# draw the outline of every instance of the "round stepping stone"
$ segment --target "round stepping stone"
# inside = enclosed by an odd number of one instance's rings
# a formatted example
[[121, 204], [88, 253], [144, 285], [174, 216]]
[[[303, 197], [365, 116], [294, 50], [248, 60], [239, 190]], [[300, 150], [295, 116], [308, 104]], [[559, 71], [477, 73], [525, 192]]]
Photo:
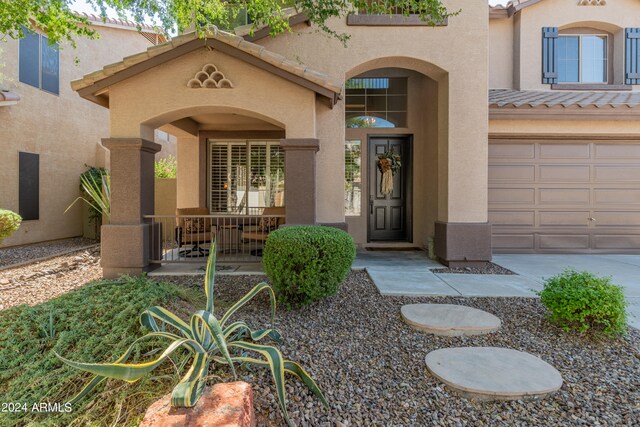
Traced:
[[501, 327], [501, 323], [500, 319], [493, 315], [484, 311], [470, 307], [450, 304], [411, 304], [401, 307], [401, 313], [402, 317], [405, 322], [416, 329], [436, 335], [451, 336], [464, 336], [485, 334], [496, 331]]
[[562, 385], [563, 381], [559, 372], [553, 367], [541, 359], [530, 354], [510, 349], [493, 347], [466, 347], [462, 348], [451, 348], [435, 350], [427, 355], [425, 361], [430, 372], [437, 378], [453, 389], [469, 399], [484, 400], [516, 400], [528, 398], [540, 398], [556, 392]]

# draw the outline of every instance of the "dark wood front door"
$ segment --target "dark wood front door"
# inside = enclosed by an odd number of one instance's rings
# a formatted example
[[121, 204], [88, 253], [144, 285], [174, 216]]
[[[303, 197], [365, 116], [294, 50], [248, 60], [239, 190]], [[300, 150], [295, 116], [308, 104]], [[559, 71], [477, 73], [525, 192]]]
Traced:
[[[411, 228], [410, 199], [411, 136], [393, 137], [369, 137], [368, 148], [369, 192], [369, 210], [368, 233], [369, 241], [409, 241]], [[378, 155], [391, 151], [400, 155], [402, 167], [393, 177], [393, 189], [391, 193], [385, 195], [382, 191], [382, 173], [378, 165]]]

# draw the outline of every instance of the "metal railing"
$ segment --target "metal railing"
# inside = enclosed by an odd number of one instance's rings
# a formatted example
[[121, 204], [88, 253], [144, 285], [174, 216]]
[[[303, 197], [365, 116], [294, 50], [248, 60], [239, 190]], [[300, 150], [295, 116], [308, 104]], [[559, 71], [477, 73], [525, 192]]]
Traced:
[[151, 225], [151, 237], [150, 262], [155, 264], [160, 263], [206, 263], [212, 243], [216, 242], [218, 260], [222, 262], [260, 262], [264, 243], [269, 233], [284, 223], [285, 215], [254, 215], [242, 216], [220, 215], [148, 215], [144, 217]]

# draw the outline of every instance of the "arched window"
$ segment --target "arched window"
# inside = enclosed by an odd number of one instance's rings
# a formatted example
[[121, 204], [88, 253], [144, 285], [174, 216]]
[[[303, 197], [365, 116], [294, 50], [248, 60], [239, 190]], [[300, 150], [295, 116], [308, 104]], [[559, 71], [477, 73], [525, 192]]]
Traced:
[[374, 77], [359, 78], [348, 79], [345, 86], [346, 92], [346, 115], [345, 119], [347, 128], [395, 128], [407, 126], [407, 77]]

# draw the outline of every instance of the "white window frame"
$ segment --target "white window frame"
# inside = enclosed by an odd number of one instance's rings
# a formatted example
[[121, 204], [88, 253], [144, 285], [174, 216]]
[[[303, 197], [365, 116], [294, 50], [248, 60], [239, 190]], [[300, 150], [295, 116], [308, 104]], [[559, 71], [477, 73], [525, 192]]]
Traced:
[[[609, 80], [609, 54], [610, 56], [609, 47], [609, 35], [607, 34], [594, 33], [584, 34], [576, 34], [565, 33], [557, 35], [559, 38], [564, 37], [578, 37], [579, 42], [578, 45], [578, 82], [558, 82], [561, 84], [583, 84], [587, 85], [592, 84], [608, 84]], [[582, 74], [582, 41], [583, 37], [601, 37], [605, 39], [605, 44], [606, 54], [604, 58], [605, 62], [604, 72], [605, 70], [604, 81], [588, 82], [583, 81]]]
[[[212, 174], [213, 162], [213, 156], [212, 151], [214, 146], [226, 146], [230, 148], [233, 146], [246, 146], [246, 168], [247, 172], [251, 170], [251, 154], [250, 150], [252, 145], [265, 146], [267, 152], [265, 168], [269, 172], [271, 168], [271, 148], [275, 146], [280, 146], [280, 140], [257, 139], [243, 140], [231, 140], [227, 139], [223, 140], [207, 139], [207, 158], [208, 169], [207, 176], [208, 207], [211, 214], [220, 215], [250, 215], [255, 214], [249, 210], [263, 209], [268, 206], [250, 206], [248, 193], [251, 191], [251, 174], [246, 172], [245, 191], [247, 194], [247, 201], [240, 212], [226, 212], [212, 211], [213, 201]], [[231, 179], [232, 149], [227, 149], [227, 181], [228, 183]], [[266, 194], [271, 194], [271, 181], [267, 177], [266, 188]], [[232, 190], [229, 186], [227, 189], [227, 197], [230, 198]]]
[[347, 138], [344, 143], [345, 155], [348, 145], [353, 144], [357, 144], [360, 148], [359, 167], [360, 183], [359, 187], [360, 199], [359, 204], [353, 206], [355, 206], [357, 210], [357, 213], [350, 213], [347, 211], [347, 207], [346, 203], [347, 199], [346, 180], [346, 161], [345, 164], [345, 175], [344, 173], [345, 181], [345, 204], [344, 209], [346, 217], [358, 217], [362, 215], [362, 195], [363, 191], [362, 184], [362, 140], [357, 138]]

